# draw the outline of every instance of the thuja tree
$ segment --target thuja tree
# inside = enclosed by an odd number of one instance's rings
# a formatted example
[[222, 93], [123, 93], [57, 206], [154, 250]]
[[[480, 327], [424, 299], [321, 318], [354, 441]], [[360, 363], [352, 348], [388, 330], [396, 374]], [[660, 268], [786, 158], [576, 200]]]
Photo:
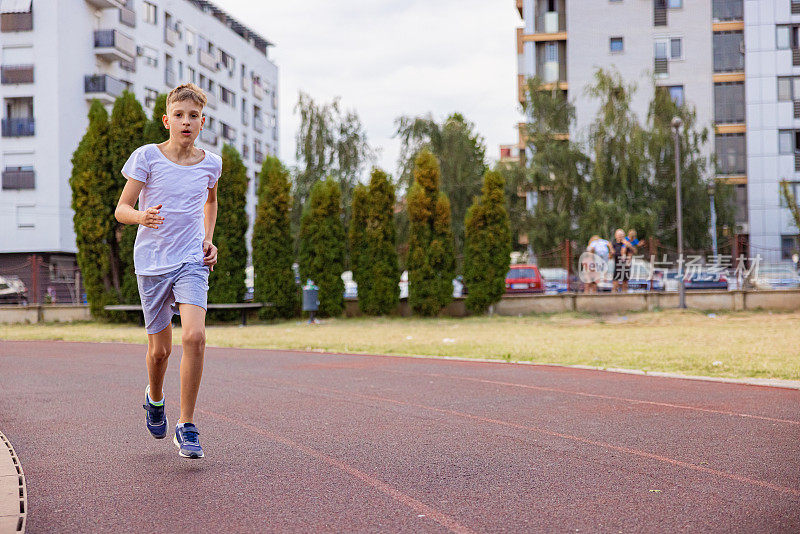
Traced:
[[450, 205], [446, 196], [439, 190], [440, 168], [435, 156], [428, 149], [422, 149], [416, 159], [414, 170], [414, 181], [407, 198], [407, 206], [410, 223], [408, 266], [409, 278], [409, 304], [416, 313], [427, 316], [435, 315], [452, 300], [452, 280], [454, 273], [453, 237], [450, 225]]
[[108, 157], [108, 114], [99, 100], [93, 100], [89, 113], [89, 126], [72, 157], [72, 173], [70, 179], [72, 194], [73, 221], [77, 247], [77, 258], [92, 315], [96, 317], [109, 317], [103, 306], [119, 302], [112, 269], [112, 243], [116, 241], [114, 211], [116, 190], [111, 175]]
[[[245, 166], [238, 152], [233, 146], [227, 144], [222, 147], [222, 172], [217, 187], [218, 210], [213, 240], [218, 249], [218, 262], [210, 275], [208, 299], [212, 303], [232, 303], [241, 302], [246, 291], [245, 280], [245, 273], [247, 258], [246, 240], [245, 236], [248, 225], [248, 217], [246, 211], [246, 195], [248, 184]], [[238, 313], [234, 311], [222, 310], [211, 314], [218, 319], [233, 319]]]
[[339, 316], [344, 308], [344, 285], [341, 275], [344, 269], [346, 242], [344, 227], [342, 222], [341, 193], [339, 185], [332, 177], [315, 184], [311, 190], [310, 197], [303, 214], [300, 227], [300, 248], [299, 261], [302, 280], [312, 279], [319, 288], [319, 315], [324, 316]]
[[151, 118], [146, 124], [144, 128], [144, 143], [160, 143], [169, 140], [169, 130], [164, 127], [162, 118], [166, 113], [166, 105], [167, 95], [161, 92], [155, 100], [153, 113]]
[[260, 309], [260, 318], [269, 320], [292, 317], [297, 309], [298, 295], [292, 268], [294, 258], [290, 216], [291, 202], [289, 173], [276, 156], [268, 156], [263, 162], [258, 183], [256, 215], [252, 240], [252, 249], [254, 273], [254, 300], [258, 302], [270, 302], [273, 306]]
[[351, 210], [351, 218], [348, 233], [350, 268], [353, 274], [353, 278], [358, 286], [359, 306], [363, 313], [363, 296], [368, 290], [369, 280], [367, 279], [370, 260], [367, 250], [366, 237], [366, 230], [368, 225], [369, 207], [369, 188], [363, 184], [357, 184], [353, 191]]
[[[359, 306], [363, 313], [370, 315], [386, 315], [395, 311], [399, 302], [399, 285], [400, 273], [395, 242], [394, 210], [395, 198], [394, 187], [385, 172], [377, 168], [372, 171], [366, 198], [367, 211], [365, 223], [361, 261], [358, 283]], [[355, 204], [353, 210], [353, 224], [355, 224]]]
[[505, 277], [510, 262], [511, 238], [509, 222], [504, 195], [504, 179], [499, 172], [490, 171], [485, 174], [481, 196], [477, 198], [468, 211], [465, 223], [465, 238], [464, 281], [468, 291], [465, 304], [469, 312], [482, 313], [490, 306], [499, 301], [505, 290]]
[[[126, 181], [121, 172], [122, 167], [135, 149], [145, 144], [144, 129], [148, 121], [143, 109], [132, 92], [125, 91], [115, 101], [112, 112], [110, 122], [108, 148], [112, 182], [115, 189], [115, 204], [121, 193]], [[118, 281], [115, 285], [119, 288], [121, 301], [127, 303], [139, 303], [138, 290], [133, 261], [133, 250], [138, 226], [116, 224], [116, 239], [112, 241], [112, 269]], [[139, 206], [140, 211], [147, 208]]]

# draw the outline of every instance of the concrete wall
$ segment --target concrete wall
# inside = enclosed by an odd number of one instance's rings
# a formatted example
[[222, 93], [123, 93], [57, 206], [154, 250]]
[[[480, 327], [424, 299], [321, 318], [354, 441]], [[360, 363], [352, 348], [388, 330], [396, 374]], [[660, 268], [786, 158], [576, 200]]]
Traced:
[[41, 322], [69, 322], [81, 320], [90, 320], [91, 316], [87, 305], [63, 305], [53, 304], [55, 305], [21, 306], [0, 306], [0, 323], [5, 324], [23, 324], [27, 323], [31, 324]]

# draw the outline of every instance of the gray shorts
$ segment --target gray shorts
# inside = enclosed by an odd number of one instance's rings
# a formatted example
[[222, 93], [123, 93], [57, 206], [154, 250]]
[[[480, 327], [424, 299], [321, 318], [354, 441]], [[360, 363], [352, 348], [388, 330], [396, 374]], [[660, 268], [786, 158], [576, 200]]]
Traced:
[[209, 268], [201, 263], [183, 263], [178, 269], [159, 275], [137, 275], [139, 293], [143, 310], [146, 330], [148, 334], [155, 334], [162, 331], [170, 324], [173, 315], [179, 315], [178, 303], [192, 304], [207, 309], [207, 300]]

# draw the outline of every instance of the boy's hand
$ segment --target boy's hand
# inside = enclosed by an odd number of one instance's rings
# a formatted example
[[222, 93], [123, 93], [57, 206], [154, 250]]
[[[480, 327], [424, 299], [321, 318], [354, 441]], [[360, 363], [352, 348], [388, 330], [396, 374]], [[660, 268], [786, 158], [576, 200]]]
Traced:
[[162, 206], [160, 203], [159, 205], [152, 207], [148, 208], [142, 212], [140, 224], [144, 226], [149, 228], [158, 229], [159, 225], [164, 221], [164, 217], [159, 215], [159, 211]]
[[204, 258], [203, 263], [208, 266], [209, 266], [211, 271], [213, 271], [213, 267], [217, 262], [217, 247], [213, 245], [212, 241], [204, 240], [203, 243], [203, 248]]

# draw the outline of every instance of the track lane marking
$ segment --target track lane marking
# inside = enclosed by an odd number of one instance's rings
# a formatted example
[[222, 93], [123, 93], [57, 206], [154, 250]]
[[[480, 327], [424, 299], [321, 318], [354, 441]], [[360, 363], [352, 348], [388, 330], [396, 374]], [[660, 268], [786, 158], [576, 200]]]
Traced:
[[261, 428], [206, 409], [196, 409], [196, 411], [214, 417], [264, 436], [274, 441], [300, 451], [329, 465], [341, 470], [358, 479], [418, 513], [424, 515], [454, 533], [463, 534], [475, 534], [472, 530], [460, 524], [456, 520], [390, 485], [385, 482], [362, 471], [342, 461], [317, 450]]
[[398, 400], [374, 395], [368, 395], [319, 386], [270, 378], [266, 380], [296, 386], [325, 391], [345, 396], [351, 396], [381, 402], [424, 409], [490, 424], [546, 434], [555, 437], [586, 444], [635, 456], [651, 459], [664, 463], [716, 476], [794, 496], [800, 498], [800, 489], [780, 485], [702, 466], [656, 454], [640, 450], [553, 431], [538, 427], [478, 416], [473, 414], [411, 402]]
[[437, 373], [425, 373], [387, 369], [388, 372], [411, 375], [469, 381], [488, 384], [522, 388], [596, 398], [657, 406], [718, 414], [745, 418], [749, 418], [795, 425], [800, 425], [800, 421], [775, 418], [751, 414], [712, 409], [694, 406], [668, 403], [590, 393], [544, 386], [539, 386], [470, 377], [466, 377]]

